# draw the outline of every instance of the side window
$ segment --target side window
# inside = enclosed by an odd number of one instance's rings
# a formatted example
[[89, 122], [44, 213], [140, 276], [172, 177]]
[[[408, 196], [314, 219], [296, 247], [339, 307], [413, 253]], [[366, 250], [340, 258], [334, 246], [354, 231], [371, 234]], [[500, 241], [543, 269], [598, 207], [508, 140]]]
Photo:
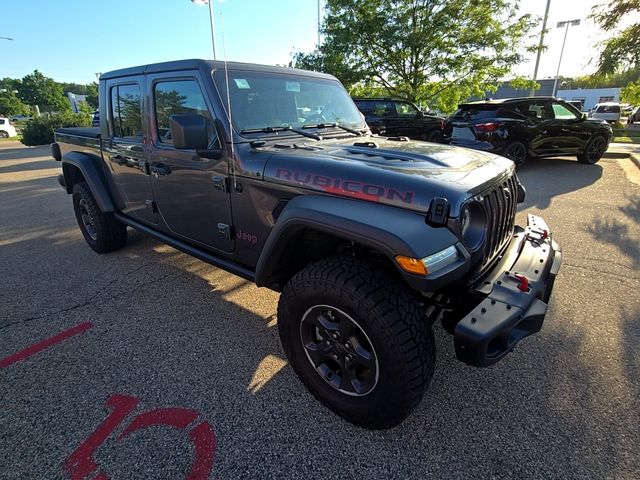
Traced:
[[555, 119], [568, 120], [575, 120], [577, 117], [575, 113], [568, 108], [561, 104], [556, 102], [552, 103], [552, 107]]
[[136, 141], [142, 141], [142, 124], [139, 85], [120, 85], [112, 87], [111, 92], [111, 103], [113, 123], [113, 137]]
[[208, 110], [205, 100], [198, 83], [194, 80], [177, 80], [173, 81], [160, 81], [154, 85], [154, 104], [158, 142], [166, 144], [172, 144], [170, 125], [170, 116], [180, 114], [193, 114], [202, 116], [206, 120], [209, 142], [209, 148], [219, 147], [220, 145], [214, 126], [212, 113]]
[[418, 109], [413, 105], [409, 103], [401, 102], [396, 104], [396, 108], [398, 116], [409, 117], [416, 117], [418, 113]]
[[546, 103], [522, 103], [517, 106], [516, 109], [519, 113], [529, 118], [534, 118], [539, 120], [543, 120], [549, 118], [548, 109]]
[[393, 116], [396, 114], [394, 105], [388, 102], [379, 101], [381, 102], [375, 102], [374, 114], [378, 117]]

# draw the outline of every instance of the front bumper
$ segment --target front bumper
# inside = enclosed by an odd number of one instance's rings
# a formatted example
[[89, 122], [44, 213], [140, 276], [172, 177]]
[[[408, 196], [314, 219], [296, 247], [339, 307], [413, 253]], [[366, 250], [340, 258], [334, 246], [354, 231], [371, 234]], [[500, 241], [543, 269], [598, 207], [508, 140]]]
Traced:
[[481, 367], [492, 365], [509, 353], [520, 340], [539, 331], [543, 323], [552, 289], [561, 264], [561, 248], [551, 237], [549, 230], [544, 220], [533, 215], [529, 215], [527, 229], [517, 227], [512, 240], [501, 261], [490, 271], [476, 290], [477, 294], [484, 298], [472, 311], [456, 324], [454, 335], [454, 344], [458, 359], [470, 365]]

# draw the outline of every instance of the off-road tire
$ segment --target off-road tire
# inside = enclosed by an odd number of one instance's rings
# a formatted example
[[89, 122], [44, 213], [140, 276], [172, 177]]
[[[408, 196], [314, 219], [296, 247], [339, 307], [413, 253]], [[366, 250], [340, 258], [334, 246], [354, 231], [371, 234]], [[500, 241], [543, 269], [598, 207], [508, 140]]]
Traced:
[[[88, 186], [85, 182], [77, 182], [73, 188], [73, 205], [77, 221], [81, 231], [86, 241], [92, 249], [98, 253], [107, 253], [121, 248], [126, 244], [127, 238], [126, 226], [116, 220], [112, 214], [106, 214], [101, 211], [95, 199]], [[87, 213], [92, 221], [91, 227], [88, 227], [83, 219], [83, 213], [86, 217]]]
[[602, 157], [606, 151], [607, 141], [605, 137], [601, 135], [594, 135], [587, 143], [583, 152], [576, 156], [580, 163], [587, 164], [591, 165], [597, 163]]
[[528, 156], [528, 151], [527, 146], [523, 143], [519, 141], [513, 141], [508, 144], [504, 149], [502, 155], [507, 158], [513, 161], [517, 169], [521, 168], [524, 164]]
[[[295, 275], [285, 286], [278, 305], [278, 323], [281, 342], [291, 365], [298, 376], [311, 393], [328, 408], [352, 423], [371, 429], [385, 429], [399, 424], [417, 407], [433, 375], [436, 355], [433, 333], [418, 297], [398, 279], [379, 268], [352, 257], [337, 256], [322, 260], [310, 265]], [[323, 378], [307, 356], [301, 333], [301, 323], [305, 313], [316, 305], [331, 306], [349, 315], [365, 333], [374, 348], [378, 363], [377, 382], [371, 391], [361, 396], [350, 396], [333, 387]]]

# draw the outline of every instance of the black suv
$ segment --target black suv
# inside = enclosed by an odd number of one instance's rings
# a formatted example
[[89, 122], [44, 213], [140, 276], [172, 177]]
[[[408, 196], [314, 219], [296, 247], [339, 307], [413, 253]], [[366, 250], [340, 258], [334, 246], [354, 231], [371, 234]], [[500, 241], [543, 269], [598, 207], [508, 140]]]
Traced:
[[594, 164], [599, 160], [607, 149], [612, 136], [612, 128], [602, 120], [589, 119], [569, 103], [553, 97], [530, 97], [472, 102], [459, 105], [459, 109], [446, 121], [444, 128], [445, 143], [496, 153], [511, 159], [517, 166], [521, 166], [528, 157], [542, 157], [558, 155], [576, 155], [581, 163]]
[[363, 114], [368, 125], [373, 133], [391, 136], [405, 136], [412, 139], [441, 143], [443, 138], [442, 131], [445, 119], [424, 113], [414, 104], [408, 101], [388, 98], [354, 98], [357, 107]]

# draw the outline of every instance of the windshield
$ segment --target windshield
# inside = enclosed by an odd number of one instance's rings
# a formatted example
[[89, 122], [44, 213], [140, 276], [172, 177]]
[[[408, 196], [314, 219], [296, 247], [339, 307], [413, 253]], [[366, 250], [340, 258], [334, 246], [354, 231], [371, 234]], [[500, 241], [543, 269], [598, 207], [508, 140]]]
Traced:
[[[367, 128], [360, 113], [348, 94], [338, 81], [290, 74], [229, 70], [228, 75], [232, 122], [235, 129], [242, 133], [255, 133], [260, 130], [278, 127], [312, 128], [322, 124], [335, 124], [356, 129]], [[214, 79], [222, 96], [223, 104], [227, 103], [225, 71], [220, 70], [213, 73]]]

